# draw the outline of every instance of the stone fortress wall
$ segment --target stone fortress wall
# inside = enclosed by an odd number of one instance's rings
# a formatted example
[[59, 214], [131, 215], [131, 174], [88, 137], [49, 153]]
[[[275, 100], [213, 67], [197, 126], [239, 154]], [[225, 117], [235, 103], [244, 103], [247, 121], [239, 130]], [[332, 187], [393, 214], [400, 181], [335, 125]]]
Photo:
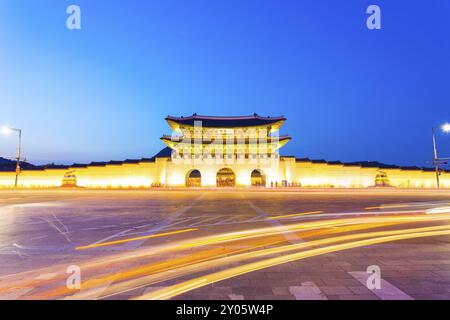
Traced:
[[[370, 163], [364, 164], [346, 164], [305, 159], [296, 159], [292, 157], [281, 157], [278, 168], [259, 166], [253, 166], [249, 164], [221, 164], [196, 166], [192, 164], [175, 164], [169, 157], [135, 160], [113, 163], [95, 163], [91, 165], [21, 171], [18, 181], [18, 188], [52, 188], [70, 185], [71, 180], [75, 180], [78, 187], [103, 189], [128, 188], [185, 187], [190, 172], [197, 169], [201, 174], [201, 187], [216, 187], [216, 173], [222, 168], [230, 168], [235, 174], [237, 187], [250, 187], [252, 170], [258, 169], [264, 177], [264, 183], [267, 188], [284, 187], [355, 188], [365, 188], [380, 185], [402, 188], [436, 188], [436, 173], [430, 169], [426, 169], [402, 167], [381, 167]], [[0, 172], [0, 188], [14, 188], [15, 172]], [[441, 187], [450, 189], [450, 172], [442, 172], [440, 178]]]

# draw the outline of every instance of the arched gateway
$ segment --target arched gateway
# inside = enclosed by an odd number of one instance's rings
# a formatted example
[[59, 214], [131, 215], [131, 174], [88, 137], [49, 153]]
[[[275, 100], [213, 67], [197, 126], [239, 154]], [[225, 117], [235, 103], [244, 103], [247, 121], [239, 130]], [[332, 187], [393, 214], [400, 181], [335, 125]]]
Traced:
[[266, 177], [261, 170], [256, 169], [252, 171], [251, 176], [251, 186], [258, 187], [265, 187], [266, 185]]
[[201, 174], [199, 170], [192, 170], [186, 174], [186, 187], [201, 187]]
[[236, 184], [235, 174], [232, 169], [227, 168], [223, 168], [218, 171], [216, 177], [216, 183], [217, 187], [234, 187]]

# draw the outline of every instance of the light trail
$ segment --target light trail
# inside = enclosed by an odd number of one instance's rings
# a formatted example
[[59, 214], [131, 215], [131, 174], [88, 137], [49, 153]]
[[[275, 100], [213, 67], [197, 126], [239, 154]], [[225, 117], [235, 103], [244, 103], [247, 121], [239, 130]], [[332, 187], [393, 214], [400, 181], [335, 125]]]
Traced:
[[408, 215], [400, 216], [396, 215], [386, 216], [373, 216], [361, 218], [362, 217], [340, 219], [324, 220], [318, 220], [310, 222], [304, 222], [293, 224], [247, 230], [205, 237], [189, 240], [178, 245], [175, 249], [184, 249], [201, 246], [230, 242], [238, 240], [248, 239], [283, 233], [289, 233], [308, 230], [314, 230], [329, 227], [340, 227], [348, 225], [378, 223], [395, 222], [399, 224], [428, 221], [450, 220], [450, 215], [424, 215], [422, 211], [422, 215]]
[[167, 236], [183, 233], [190, 232], [198, 230], [199, 229], [192, 228], [191, 229], [187, 229], [168, 232], [138, 237], [132, 238], [123, 239], [114, 241], [106, 242], [95, 244], [85, 246], [81, 246], [74, 248], [77, 250], [83, 250], [101, 247], [114, 245], [126, 243], [145, 239], [149, 239]]
[[[175, 275], [179, 276], [181, 272], [181, 268], [189, 267], [191, 265], [195, 265], [194, 269], [189, 269], [191, 273], [200, 270], [199, 263], [205, 262], [203, 267], [208, 268], [212, 266], [207, 262], [225, 256], [234, 255], [243, 252], [286, 242], [285, 238], [275, 233], [275, 235], [252, 239], [246, 239], [246, 242], [223, 248], [217, 248], [191, 253], [187, 256], [163, 261], [122, 271], [117, 274], [109, 274], [84, 281], [82, 285], [84, 291], [107, 284], [113, 281], [124, 281], [130, 278], [145, 277], [151, 274], [156, 274], [152, 281], [156, 279], [161, 281], [161, 273], [167, 271], [171, 272], [169, 275], [171, 279]], [[301, 236], [307, 238], [316, 235], [322, 235], [359, 230], [396, 224], [392, 223], [384, 223], [357, 225], [349, 225], [338, 229], [334, 228], [326, 228], [315, 234], [312, 232]], [[57, 289], [51, 290], [43, 295], [37, 297], [46, 299], [66, 295], [74, 292], [64, 287]], [[124, 286], [120, 284], [115, 286], [110, 285], [109, 288], [116, 288], [123, 291]], [[238, 257], [237, 261], [246, 257], [245, 255]], [[311, 242], [305, 244], [307, 247], [312, 245]], [[130, 281], [136, 287], [136, 281]], [[86, 267], [83, 266], [82, 269], [86, 272]], [[254, 258], [250, 254], [247, 258]], [[103, 287], [99, 289], [105, 291]], [[4, 286], [3, 290], [8, 289]], [[44, 284], [42, 280], [40, 285]], [[83, 294], [83, 298], [87, 297]], [[88, 295], [92, 298], [92, 294]], [[254, 242], [247, 242], [250, 240]], [[101, 294], [97, 292], [96, 295]], [[240, 247], [247, 246], [244, 248]], [[215, 265], [220, 266], [220, 264]]]
[[205, 276], [186, 281], [182, 283], [165, 288], [140, 296], [135, 300], [164, 300], [169, 299], [181, 294], [207, 285], [251, 272], [294, 261], [325, 254], [360, 247], [388, 242], [417, 238], [445, 235], [450, 235], [450, 228], [448, 225], [446, 230], [442, 230], [422, 232], [417, 232], [385, 236], [334, 245], [316, 249], [309, 250], [284, 256], [272, 258], [248, 264], [218, 272]]
[[[349, 226], [357, 224], [368, 224], [392, 222], [399, 223], [419, 222], [423, 220], [436, 221], [450, 220], [450, 215], [418, 215], [416, 216], [386, 216], [330, 220], [320, 221], [320, 223], [312, 222], [296, 224], [286, 226], [263, 228], [239, 232], [221, 234], [214, 236], [204, 237], [191, 240], [185, 240], [169, 244], [160, 245], [150, 248], [144, 248], [136, 252], [123, 253], [84, 264], [82, 267], [85, 272], [90, 270], [101, 269], [117, 263], [128, 262], [159, 254], [168, 253], [172, 251], [178, 251], [181, 249], [188, 249], [195, 248], [202, 245], [217, 245], [239, 240], [247, 240], [251, 238], [265, 237], [282, 232], [292, 232], [292, 228], [296, 228], [299, 232], [308, 230], [312, 232], [320, 228], [324, 228]], [[33, 285], [46, 282], [46, 280], [40, 280], [38, 281], [33, 281]], [[8, 289], [4, 287], [0, 291]], [[203, 242], [198, 242], [201, 240], [206, 240]]]
[[[318, 224], [310, 222], [286, 226], [270, 227], [249, 230], [245, 231], [228, 233], [194, 239], [183, 240], [169, 244], [163, 244], [150, 248], [143, 248], [138, 251], [129, 252], [117, 254], [117, 255], [95, 260], [81, 265], [84, 273], [98, 269], [101, 271], [111, 265], [133, 261], [139, 259], [166, 253], [177, 252], [183, 249], [191, 249], [206, 245], [219, 245], [228, 242], [234, 242], [240, 240], [248, 240], [254, 238], [266, 237], [289, 231], [293, 227], [298, 226], [300, 230], [308, 230], [312, 231], [322, 227], [335, 227], [355, 224], [347, 219], [334, 219], [336, 220], [322, 221]], [[45, 279], [29, 281], [24, 280], [22, 286], [36, 286], [45, 284], [55, 280], [46, 280]], [[0, 293], [6, 291], [11, 287], [4, 284], [0, 289]], [[371, 223], [366, 217], [362, 222], [367, 223]], [[51, 269], [42, 273], [52, 273]], [[63, 275], [57, 279], [63, 279], [67, 276]], [[438, 217], [443, 220], [444, 216], [441, 215]], [[18, 283], [13, 283], [13, 288]], [[429, 219], [434, 218], [430, 214]], [[20, 277], [20, 274], [16, 275]]]
[[449, 214], [450, 212], [450, 207], [440, 207], [438, 208], [434, 208], [426, 210], [426, 214]]
[[366, 207], [365, 210], [385, 209], [399, 208], [403, 208], [410, 207], [410, 205], [404, 204], [394, 204], [392, 205], [385, 205], [369, 207]]
[[[109, 257], [99, 259], [80, 265], [85, 275], [96, 270], [104, 274], [84, 281], [82, 285], [83, 291], [71, 297], [89, 298], [103, 296], [102, 292], [108, 296], [172, 279], [217, 267], [223, 267], [227, 264], [265, 257], [269, 255], [285, 253], [295, 250], [309, 249], [315, 246], [330, 245], [338, 241], [348, 241], [383, 235], [391, 234], [395, 235], [406, 232], [416, 232], [420, 230], [416, 229], [389, 231], [376, 231], [380, 233], [367, 232], [309, 241], [302, 243], [281, 246], [255, 251], [250, 251], [263, 247], [286, 243], [286, 239], [279, 237], [286, 233], [301, 233], [302, 238], [322, 237], [330, 234], [351, 232], [359, 230], [412, 223], [421, 223], [442, 222], [450, 220], [450, 214], [426, 214], [419, 215], [389, 215], [312, 221], [273, 227], [268, 227], [221, 234], [193, 239], [179, 240], [173, 243], [167, 243], [140, 249], [134, 252], [125, 252]], [[62, 285], [61, 279], [65, 279], [67, 275], [61, 275], [56, 278], [48, 280], [41, 280], [23, 281], [20, 286], [16, 281], [7, 286], [4, 281], [0, 292], [19, 287], [29, 287], [30, 283], [34, 286], [45, 286], [47, 291], [38, 290], [28, 296], [30, 297], [49, 298], [63, 297], [74, 293], [64, 287], [50, 289], [45, 284]], [[109, 270], [119, 263], [123, 266], [124, 264], [137, 263], [138, 267], [126, 269], [114, 274], [105, 274]], [[153, 257], [163, 260], [142, 266], [142, 260]], [[435, 230], [442, 230], [446, 231], [449, 226], [435, 226], [434, 229], [420, 229], [422, 232]], [[185, 255], [178, 258], [168, 259], [166, 254]], [[200, 249], [204, 246], [214, 246], [205, 250]], [[112, 283], [106, 291], [103, 286]], [[201, 250], [192, 252], [192, 249]]]
[[[264, 257], [264, 256], [283, 253], [290, 251], [339, 242], [383, 235], [400, 234], [419, 231], [446, 230], [450, 229], [450, 226], [438, 226], [434, 227], [420, 228], [397, 231], [383, 231], [367, 233], [349, 235], [312, 241], [303, 243], [272, 248], [230, 256], [226, 254], [220, 259], [209, 260], [199, 259], [193, 264], [186, 263], [183, 265], [176, 265], [175, 260], [171, 269], [175, 272], [166, 272], [170, 269], [164, 269], [162, 273], [158, 273], [151, 275], [147, 275], [148, 267], [141, 267], [134, 271], [147, 276], [143, 279], [132, 280], [127, 282], [115, 284], [109, 287], [107, 291], [113, 292], [105, 296], [113, 296], [116, 294], [136, 289], [136, 287], [143, 287], [164, 281], [187, 275], [204, 270], [216, 267], [222, 267], [226, 264]], [[75, 298], [88, 298], [93, 294], [98, 296], [101, 292], [88, 292], [83, 295], [76, 295]], [[123, 273], [119, 274], [111, 275], [109, 280], [114, 278], [117, 280], [124, 280]], [[358, 226], [358, 228], [363, 228], [363, 226]], [[96, 279], [97, 284], [100, 279]], [[329, 230], [335, 232], [337, 230]], [[260, 246], [264, 246], [263, 242]], [[105, 283], [108, 279], [104, 279]], [[270, 243], [265, 244], [270, 246]], [[85, 288], [85, 283], [82, 287]], [[369, 228], [369, 226], [364, 227]]]
[[[92, 296], [101, 296], [101, 298], [112, 296], [142, 287], [173, 279], [177, 277], [183, 276], [215, 267], [222, 267], [227, 264], [258, 258], [268, 255], [290, 251], [298, 249], [311, 247], [332, 242], [338, 238], [330, 238], [318, 241], [305, 242], [298, 244], [266, 249], [252, 252], [245, 252], [251, 249], [243, 249], [231, 252], [232, 256], [228, 253], [213, 257], [209, 260], [199, 260], [193, 264], [176, 265], [175, 260], [173, 268], [167, 269], [160, 273], [147, 275], [143, 278], [131, 280], [109, 286], [107, 291], [112, 293], [97, 292], [98, 290], [75, 295], [75, 299], [84, 298], [92, 298]], [[392, 223], [369, 225], [360, 225], [347, 229], [343, 228], [343, 230], [335, 229], [324, 229], [318, 234], [322, 236], [329, 234], [345, 232], [378, 227], [392, 225]], [[266, 247], [281, 243], [287, 243], [286, 239], [281, 238], [281, 241], [275, 241], [269, 242], [270, 238], [258, 245], [251, 248], [256, 249], [262, 247]], [[364, 235], [358, 235], [358, 238], [366, 236]], [[307, 237], [302, 234], [302, 239]], [[141, 270], [146, 267], [139, 267]], [[176, 273], [171, 270], [175, 269]], [[103, 288], [101, 291], [105, 291]]]
[[[284, 238], [278, 237], [277, 241], [272, 238], [271, 241], [263, 241], [259, 240], [259, 244], [250, 245], [246, 248], [216, 248], [193, 253], [179, 258], [169, 259], [146, 265], [127, 269], [115, 274], [106, 274], [102, 276], [86, 280], [82, 282], [82, 286], [83, 290], [86, 290], [102, 286], [108, 283], [122, 281], [129, 279], [147, 276], [152, 274], [159, 275], [162, 273], [168, 272], [172, 275], [179, 275], [179, 269], [188, 266], [195, 265], [199, 263], [208, 261], [215, 258], [225, 257], [234, 254], [255, 249], [261, 247], [272, 245], [282, 242], [286, 242]], [[39, 294], [39, 298], [43, 298], [47, 299], [62, 296], [73, 293], [73, 291], [63, 286]], [[99, 289], [105, 291], [104, 287]]]
[[314, 211], [310, 212], [307, 212], [296, 214], [285, 215], [277, 216], [270, 217], [265, 220], [274, 220], [290, 218], [295, 217], [299, 217], [309, 215], [311, 215], [323, 213], [323, 211]]
[[[207, 261], [203, 261], [192, 265], [181, 266], [176, 268], [176, 273], [168, 271], [158, 274], [149, 275], [143, 278], [130, 280], [122, 283], [114, 284], [107, 289], [109, 293], [101, 292], [105, 289], [95, 290], [92, 292], [87, 292], [78, 294], [69, 298], [81, 299], [90, 298], [93, 296], [100, 296], [100, 299], [110, 297], [122, 293], [173, 279], [209, 269], [217, 267], [222, 267], [225, 265], [263, 257], [276, 254], [285, 253], [291, 251], [323, 245], [351, 239], [359, 239], [369, 237], [372, 233], [358, 234], [350, 236], [344, 236], [300, 243], [300, 244], [287, 245], [280, 247], [270, 248], [253, 252], [248, 252], [237, 254], [231, 256], [227, 255], [221, 258]], [[436, 227], [432, 228], [427, 228], [422, 230], [430, 230], [441, 229], [450, 227]], [[389, 231], [376, 234], [393, 234], [397, 231]]]

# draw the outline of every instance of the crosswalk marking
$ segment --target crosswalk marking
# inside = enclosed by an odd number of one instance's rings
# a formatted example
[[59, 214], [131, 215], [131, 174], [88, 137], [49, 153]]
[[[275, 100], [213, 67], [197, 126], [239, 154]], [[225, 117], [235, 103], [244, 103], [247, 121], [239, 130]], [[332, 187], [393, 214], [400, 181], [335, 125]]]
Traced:
[[328, 300], [327, 298], [322, 292], [319, 287], [316, 286], [314, 282], [305, 282], [300, 285], [302, 286], [291, 286], [289, 287], [289, 291], [296, 299], [297, 300]]
[[231, 299], [229, 300], [244, 300], [244, 296], [242, 295], [234, 294], [230, 294], [227, 296]]
[[[415, 300], [404, 292], [387, 281], [381, 278], [381, 289], [374, 289], [370, 291], [382, 300]], [[350, 272], [348, 273], [366, 287], [368, 277], [371, 275], [363, 271], [361, 272]]]

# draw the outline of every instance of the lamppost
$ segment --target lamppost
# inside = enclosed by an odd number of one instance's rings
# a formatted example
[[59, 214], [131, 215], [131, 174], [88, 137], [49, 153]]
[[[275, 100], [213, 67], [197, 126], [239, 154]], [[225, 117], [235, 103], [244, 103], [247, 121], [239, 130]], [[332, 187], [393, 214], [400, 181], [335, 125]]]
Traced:
[[21, 143], [22, 131], [23, 130], [14, 128], [6, 127], [6, 126], [2, 128], [2, 132], [7, 135], [14, 131], [18, 133], [18, 143], [16, 167], [15, 183], [15, 187], [17, 188], [18, 182], [18, 178], [20, 171], [21, 148]]
[[[434, 153], [434, 167], [435, 165], [436, 178], [437, 188], [440, 188], [439, 173], [439, 162], [445, 159], [439, 159], [438, 156], [437, 148], [436, 143], [436, 127], [433, 127], [432, 130], [433, 145]], [[440, 127], [442, 128], [440, 128], [443, 132], [448, 133], [450, 132], [450, 123], [445, 123], [445, 124]]]

